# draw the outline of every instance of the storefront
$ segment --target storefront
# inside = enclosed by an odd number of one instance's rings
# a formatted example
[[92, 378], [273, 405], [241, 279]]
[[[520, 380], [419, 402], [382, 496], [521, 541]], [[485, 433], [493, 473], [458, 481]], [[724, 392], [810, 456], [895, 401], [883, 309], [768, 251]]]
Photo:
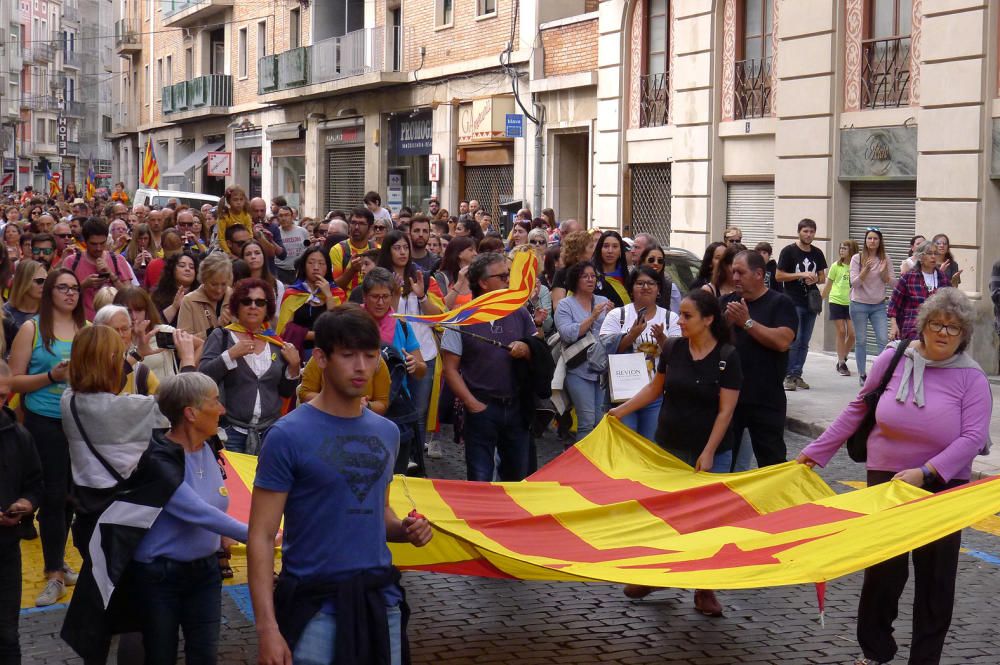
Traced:
[[364, 122], [361, 117], [344, 120], [331, 121], [321, 125], [321, 143], [324, 153], [323, 171], [326, 175], [323, 190], [323, 204], [319, 214], [324, 215], [333, 210], [348, 211], [362, 204], [365, 192], [365, 135]]
[[460, 166], [459, 188], [459, 198], [465, 200], [477, 200], [482, 208], [492, 214], [494, 225], [498, 225], [501, 218], [500, 204], [513, 201], [514, 179], [514, 151], [513, 140], [505, 138], [505, 115], [514, 112], [514, 102], [511, 96], [496, 96], [461, 104], [459, 108], [458, 148], [457, 161]]
[[429, 179], [429, 156], [432, 151], [433, 123], [433, 112], [429, 109], [389, 115], [387, 126], [389, 134], [387, 184], [385, 206], [395, 213], [404, 205], [416, 210], [426, 210], [426, 201], [431, 197], [431, 185]]
[[245, 187], [249, 198], [260, 197], [262, 192], [262, 131], [258, 128], [243, 130], [234, 131], [235, 161], [238, 184]]
[[305, 140], [301, 123], [287, 123], [266, 127], [265, 135], [271, 145], [272, 196], [284, 196], [291, 207], [298, 208], [302, 207], [305, 188]]

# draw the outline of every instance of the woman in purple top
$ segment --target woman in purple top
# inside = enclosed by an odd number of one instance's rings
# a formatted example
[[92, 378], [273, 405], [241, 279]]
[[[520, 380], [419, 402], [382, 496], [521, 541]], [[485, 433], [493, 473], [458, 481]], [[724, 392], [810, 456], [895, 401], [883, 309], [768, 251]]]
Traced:
[[[966, 483], [970, 477], [973, 457], [988, 450], [992, 400], [989, 384], [983, 370], [965, 352], [972, 334], [975, 309], [967, 297], [955, 288], [940, 289], [923, 303], [916, 320], [918, 339], [910, 343], [878, 403], [875, 425], [868, 439], [867, 479], [869, 486], [898, 479], [935, 493]], [[938, 663], [951, 620], [961, 533], [956, 532], [913, 551], [915, 586], [911, 663]], [[908, 554], [901, 555], [866, 569], [859, 606], [857, 636], [864, 653], [855, 665], [871, 665], [890, 662], [897, 651], [892, 625], [908, 574]], [[825, 466], [859, 424], [867, 410], [860, 394], [819, 438], [803, 450], [797, 461], [810, 466]], [[875, 361], [861, 394], [872, 391], [880, 382], [895, 352], [892, 344]]]

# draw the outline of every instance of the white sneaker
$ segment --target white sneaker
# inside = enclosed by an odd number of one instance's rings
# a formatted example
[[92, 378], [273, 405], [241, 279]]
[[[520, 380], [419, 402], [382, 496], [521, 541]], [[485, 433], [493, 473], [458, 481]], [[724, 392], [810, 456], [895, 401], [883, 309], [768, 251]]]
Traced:
[[436, 440], [431, 440], [427, 445], [426, 453], [427, 457], [434, 459], [441, 459], [443, 455], [440, 442]]
[[79, 575], [78, 573], [71, 568], [68, 564], [64, 564], [63, 568], [64, 578], [64, 583], [66, 587], [71, 587], [76, 585]]
[[44, 607], [53, 605], [66, 595], [66, 588], [64, 583], [57, 579], [49, 579], [43, 590], [36, 598], [36, 607]]

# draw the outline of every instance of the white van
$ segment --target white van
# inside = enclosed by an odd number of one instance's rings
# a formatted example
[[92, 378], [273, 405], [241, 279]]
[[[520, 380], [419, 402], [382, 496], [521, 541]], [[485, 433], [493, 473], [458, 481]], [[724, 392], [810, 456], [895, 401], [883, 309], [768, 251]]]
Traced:
[[175, 199], [178, 203], [182, 203], [192, 208], [200, 209], [206, 203], [216, 206], [219, 200], [218, 196], [193, 192], [158, 189], [140, 188], [135, 193], [132, 199], [133, 205], [156, 206], [162, 207], [168, 204], [171, 199]]

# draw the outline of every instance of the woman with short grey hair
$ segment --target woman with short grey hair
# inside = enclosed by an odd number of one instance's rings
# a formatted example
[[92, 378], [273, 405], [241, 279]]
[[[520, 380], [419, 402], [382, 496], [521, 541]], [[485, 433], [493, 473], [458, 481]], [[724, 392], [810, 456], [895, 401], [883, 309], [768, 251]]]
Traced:
[[[878, 399], [874, 426], [867, 440], [867, 481], [869, 486], [897, 480], [937, 493], [969, 482], [974, 456], [989, 453], [992, 398], [987, 377], [977, 363], [964, 351], [971, 338], [975, 311], [968, 297], [956, 288], [940, 288], [924, 302], [915, 320], [917, 338], [892, 344], [876, 359], [862, 391], [819, 438], [804, 449], [797, 460], [804, 464], [825, 466], [850, 435], [855, 432], [868, 410], [863, 396], [877, 389], [887, 372], [891, 372], [886, 389]], [[920, 662], [938, 663], [951, 621], [961, 536], [960, 530], [912, 551], [915, 583], [911, 654], [919, 654]], [[892, 625], [898, 614], [898, 603], [907, 581], [910, 553], [906, 553], [866, 569], [859, 603], [857, 637], [864, 654], [854, 662], [860, 665], [891, 662], [897, 651]]]
[[[918, 267], [902, 275], [897, 282], [889, 302], [888, 315], [890, 320], [889, 329], [889, 340], [904, 339], [914, 340], [918, 338], [917, 314], [922, 304], [939, 289], [952, 286], [948, 276], [937, 267], [938, 256], [934, 243], [926, 242], [919, 246], [914, 254]], [[865, 375], [860, 378], [864, 384]]]
[[159, 409], [172, 425], [168, 432], [154, 431], [147, 454], [155, 456], [162, 462], [163, 481], [172, 483], [176, 488], [136, 548], [131, 565], [137, 590], [141, 589], [145, 599], [141, 606], [141, 621], [146, 665], [173, 665], [177, 661], [178, 630], [183, 629], [185, 641], [185, 661], [191, 663], [216, 663], [221, 614], [221, 578], [217, 554], [221, 544], [220, 535], [245, 543], [247, 539], [247, 526], [226, 514], [229, 499], [213, 449], [205, 442], [215, 434], [225, 409], [219, 400], [219, 388], [207, 375], [191, 372], [165, 379], [157, 396]]
[[187, 331], [204, 341], [211, 331], [230, 322], [228, 305], [232, 292], [233, 273], [231, 261], [225, 253], [217, 252], [208, 255], [198, 266], [198, 280], [201, 284], [198, 288], [184, 296], [177, 317], [177, 327]]

